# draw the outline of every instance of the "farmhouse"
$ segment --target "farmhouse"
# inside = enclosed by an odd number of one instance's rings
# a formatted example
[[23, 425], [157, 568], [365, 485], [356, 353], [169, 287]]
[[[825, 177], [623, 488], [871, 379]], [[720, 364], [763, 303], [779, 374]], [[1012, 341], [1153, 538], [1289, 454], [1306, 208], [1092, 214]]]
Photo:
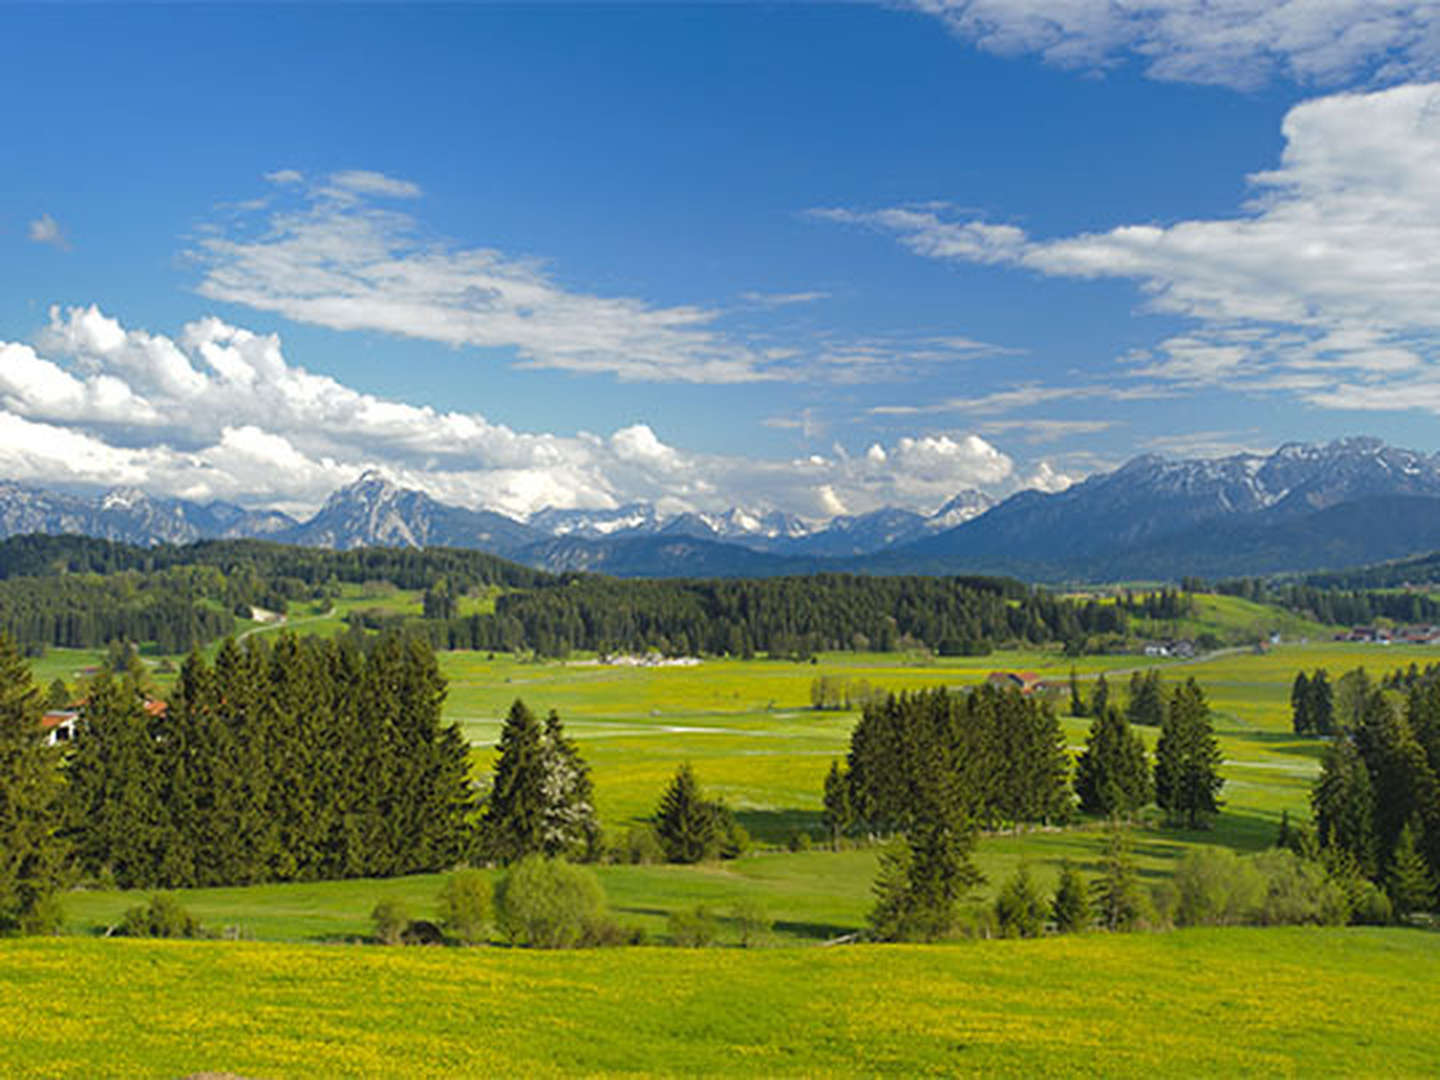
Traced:
[[76, 724], [80, 714], [73, 710], [56, 710], [46, 712], [41, 718], [41, 727], [45, 734], [46, 745], [55, 745], [73, 740], [76, 732]]
[[989, 674], [986, 681], [988, 685], [1003, 689], [1016, 689], [1025, 695], [1029, 695], [1042, 688], [1042, 681], [1039, 675], [1033, 672], [1008, 672], [996, 671]]

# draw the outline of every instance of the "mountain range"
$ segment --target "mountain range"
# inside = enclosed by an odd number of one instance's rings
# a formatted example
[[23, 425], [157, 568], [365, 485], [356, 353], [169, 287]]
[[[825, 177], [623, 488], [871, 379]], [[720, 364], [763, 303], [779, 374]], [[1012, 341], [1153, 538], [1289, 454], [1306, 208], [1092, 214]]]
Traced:
[[248, 510], [228, 503], [152, 498], [136, 488], [117, 489], [91, 499], [0, 482], [0, 534], [72, 532], [140, 544], [181, 543], [210, 538], [257, 537], [281, 542], [340, 548], [367, 546], [450, 546], [480, 549], [550, 570], [587, 570], [623, 576], [756, 576], [823, 571], [906, 573], [1000, 573], [1038, 581], [1166, 579], [1338, 568], [1440, 549], [1440, 456], [1392, 447], [1377, 438], [1353, 437], [1322, 445], [1286, 444], [1270, 455], [1242, 454], [1213, 459], [1172, 460], [1149, 454], [1055, 494], [1026, 489], [998, 503], [982, 491], [964, 490], [930, 516], [892, 507], [813, 525], [781, 512], [663, 515], [646, 503], [601, 510], [546, 509], [522, 522], [496, 512], [451, 506], [371, 472], [333, 493], [317, 513], [303, 522], [274, 510]]

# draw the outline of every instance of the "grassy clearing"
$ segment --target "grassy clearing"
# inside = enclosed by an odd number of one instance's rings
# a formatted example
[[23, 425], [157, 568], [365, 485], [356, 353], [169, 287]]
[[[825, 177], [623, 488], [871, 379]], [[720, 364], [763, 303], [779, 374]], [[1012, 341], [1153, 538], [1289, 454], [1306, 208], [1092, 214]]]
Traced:
[[1093, 1076], [1214, 1075], [1433, 1075], [1440, 1060], [1433, 1034], [1440, 1023], [1440, 936], [1410, 931], [1280, 929], [1207, 931], [929, 947], [799, 950], [618, 950], [546, 955], [508, 950], [423, 950], [203, 943], [35, 940], [0, 943], [0, 1040], [6, 1047], [5, 1073], [10, 1077], [157, 1077], [214, 1069], [268, 1077], [445, 1077], [465, 1075], [688, 1074], [781, 1075], [920, 1073]]

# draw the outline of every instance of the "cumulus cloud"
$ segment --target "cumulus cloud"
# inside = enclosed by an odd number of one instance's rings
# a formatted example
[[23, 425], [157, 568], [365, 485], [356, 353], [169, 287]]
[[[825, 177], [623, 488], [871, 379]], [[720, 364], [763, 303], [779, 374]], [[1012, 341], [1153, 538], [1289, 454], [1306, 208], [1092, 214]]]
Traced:
[[54, 309], [34, 345], [0, 341], [0, 477], [47, 483], [140, 486], [152, 492], [200, 500], [219, 498], [306, 513], [365, 469], [380, 466], [400, 484], [425, 490], [444, 502], [524, 516], [546, 507], [607, 508], [639, 499], [667, 510], [782, 509], [816, 519], [893, 504], [931, 510], [962, 487], [1014, 485], [1014, 462], [977, 434], [957, 432], [902, 437], [853, 459], [841, 448], [791, 461], [698, 453], [667, 443], [649, 423], [636, 422], [606, 435], [519, 432], [477, 414], [444, 410], [368, 395], [290, 361], [277, 335], [259, 334], [211, 316], [192, 321], [175, 337], [130, 328], [94, 306]]
[[43, 213], [40, 217], [30, 222], [27, 229], [28, 238], [33, 242], [52, 246], [62, 250], [69, 250], [69, 242], [58, 222], [48, 213]]
[[1440, 72], [1440, 9], [1426, 0], [1127, 0], [911, 0], [912, 7], [940, 18], [955, 34], [987, 51], [1007, 56], [1033, 53], [1058, 66], [1102, 71], [1131, 59], [1140, 63], [1150, 77], [1161, 80], [1252, 88], [1276, 78], [1326, 86], [1397, 82], [1430, 77]]
[[[926, 257], [1018, 267], [1053, 277], [1131, 279], [1148, 295], [1150, 309], [1191, 319], [1194, 328], [1127, 357], [1132, 375], [1182, 386], [1216, 385], [1260, 391], [1289, 391], [1325, 407], [1394, 407], [1406, 400], [1400, 386], [1430, 387], [1440, 358], [1440, 85], [1413, 85], [1364, 94], [1335, 95], [1297, 105], [1284, 120], [1285, 149], [1278, 167], [1250, 177], [1255, 194], [1242, 211], [1232, 218], [1121, 226], [1107, 231], [1048, 239], [1032, 237], [1019, 228], [952, 219], [936, 207], [824, 211], [827, 218], [877, 229]], [[1434, 408], [1432, 394], [1416, 393], [1414, 407]], [[1048, 388], [1053, 396], [1083, 396], [1077, 388]]]

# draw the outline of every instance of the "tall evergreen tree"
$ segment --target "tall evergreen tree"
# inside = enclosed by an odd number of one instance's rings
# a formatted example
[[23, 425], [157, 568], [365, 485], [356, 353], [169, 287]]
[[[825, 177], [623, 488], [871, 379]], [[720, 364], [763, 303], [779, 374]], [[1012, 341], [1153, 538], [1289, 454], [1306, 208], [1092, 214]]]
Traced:
[[1078, 759], [1075, 780], [1075, 789], [1082, 811], [1109, 816], [1128, 816], [1148, 803], [1153, 795], [1150, 767], [1142, 738], [1131, 729], [1117, 708], [1110, 707], [1092, 722], [1085, 749]]
[[1418, 851], [1413, 828], [1408, 822], [1402, 829], [1391, 857], [1386, 880], [1387, 890], [1396, 914], [1402, 917], [1418, 912], [1430, 911], [1434, 908], [1436, 894], [1435, 885], [1425, 861]]
[[510, 863], [544, 848], [546, 763], [543, 732], [535, 717], [523, 701], [517, 699], [510, 708], [500, 734], [492, 788], [482, 827], [484, 848], [487, 857]]
[[154, 883], [160, 858], [172, 838], [172, 823], [165, 814], [160, 787], [159, 748], [143, 705], [144, 696], [132, 676], [116, 677], [103, 670], [91, 685], [67, 772], [67, 829], [73, 833], [76, 854], [83, 868], [92, 873], [110, 872], [120, 887], [143, 887]]
[[1326, 749], [1322, 762], [1321, 773], [1312, 789], [1311, 798], [1317, 838], [1322, 848], [1348, 852], [1363, 875], [1373, 877], [1377, 872], [1379, 862], [1374, 823], [1374, 796], [1369, 771], [1349, 736], [1343, 736]]
[[1318, 668], [1309, 682], [1309, 699], [1307, 707], [1307, 713], [1313, 733], [1323, 735], [1331, 735], [1336, 731], [1334, 701], [1334, 694], [1325, 668]]
[[58, 834], [62, 788], [57, 750], [46, 745], [40, 722], [42, 707], [40, 696], [17, 646], [8, 635], [0, 634], [0, 933], [25, 932], [53, 929], [54, 900], [64, 881], [67, 847]]
[[1142, 674], [1137, 672], [1132, 678], [1130, 696], [1126, 711], [1126, 718], [1129, 723], [1135, 725], [1159, 727], [1164, 719], [1165, 705], [1159, 671], [1152, 670]]
[[1199, 685], [1192, 678], [1176, 688], [1171, 698], [1155, 754], [1155, 800], [1172, 822], [1182, 822], [1191, 829], [1203, 826], [1219, 808], [1218, 794], [1224, 782], [1219, 773], [1221, 751], [1211, 725], [1209, 709]]
[[663, 795], [656, 814], [656, 830], [667, 857], [671, 862], [696, 863], [717, 854], [722, 839], [719, 828], [720, 823], [712, 805], [705, 801], [692, 768], [688, 762], [681, 765]]
[[1119, 827], [1113, 827], [1106, 834], [1101, 865], [1101, 876], [1093, 882], [1095, 915], [1100, 927], [1112, 931], [1133, 930], [1143, 919], [1147, 909], [1147, 902], [1141, 887], [1137, 868], [1134, 860], [1128, 831]]
[[1087, 706], [1082, 696], [1076, 669], [1072, 665], [1069, 676], [1070, 713], [1073, 717], [1082, 718], [1087, 715]]
[[1109, 703], [1109, 686], [1103, 671], [1097, 678], [1095, 687], [1089, 703], [1089, 715], [1098, 717], [1102, 715]]
[[1292, 713], [1292, 729], [1297, 734], [1309, 734], [1315, 732], [1315, 724], [1310, 712], [1312, 696], [1309, 680], [1303, 670], [1297, 674], [1293, 683], [1290, 698]]

